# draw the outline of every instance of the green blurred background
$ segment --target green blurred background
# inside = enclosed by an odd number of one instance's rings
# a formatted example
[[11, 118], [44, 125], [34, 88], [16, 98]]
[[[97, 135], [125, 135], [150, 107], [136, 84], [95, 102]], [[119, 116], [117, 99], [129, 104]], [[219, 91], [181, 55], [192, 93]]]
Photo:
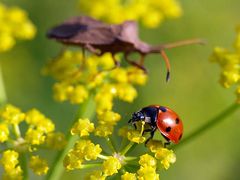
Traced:
[[[165, 84], [165, 66], [159, 55], [152, 55], [147, 57], [146, 66], [149, 70], [149, 80], [146, 86], [138, 88], [139, 92], [138, 98], [131, 104], [120, 102], [116, 102], [114, 109], [124, 117], [120, 125], [126, 124], [132, 112], [144, 106], [151, 104], [159, 104], [168, 106], [177, 111], [184, 123], [185, 136], [226, 108], [235, 101], [234, 88], [226, 90], [222, 88], [218, 82], [220, 70], [218, 66], [210, 63], [208, 59], [215, 45], [231, 48], [235, 35], [235, 28], [240, 22], [240, 0], [181, 0], [184, 15], [180, 19], [166, 21], [158, 29], [140, 29], [140, 35], [143, 40], [153, 44], [157, 44], [195, 37], [205, 38], [209, 43], [205, 46], [196, 45], [169, 50], [167, 52], [171, 61], [172, 69], [172, 77], [169, 83]], [[35, 107], [42, 111], [46, 116], [51, 117], [56, 124], [57, 129], [64, 132], [68, 129], [75, 114], [77, 107], [66, 103], [57, 103], [53, 101], [51, 88], [54, 81], [49, 77], [41, 77], [40, 70], [50, 58], [55, 56], [62, 46], [56, 42], [46, 39], [45, 34], [48, 29], [69, 17], [80, 14], [75, 0], [43, 0], [39, 1], [15, 0], [5, 0], [4, 3], [8, 5], [17, 5], [26, 10], [38, 30], [36, 38], [32, 41], [18, 42], [16, 46], [10, 51], [0, 55], [6, 90], [9, 102], [25, 110]], [[160, 176], [162, 180], [234, 180], [240, 179], [240, 145], [239, 141], [240, 131], [238, 125], [240, 111], [230, 116], [224, 121], [189, 143], [176, 150], [177, 162], [167, 171], [161, 171]], [[76, 171], [64, 174], [63, 178], [79, 179], [81, 171]], [[53, 152], [49, 157], [54, 156]]]

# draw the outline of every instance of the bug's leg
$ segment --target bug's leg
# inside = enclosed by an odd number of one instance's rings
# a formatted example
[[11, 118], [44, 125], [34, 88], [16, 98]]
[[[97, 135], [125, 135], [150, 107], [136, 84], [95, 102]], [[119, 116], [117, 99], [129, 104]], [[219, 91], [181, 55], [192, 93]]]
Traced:
[[118, 61], [117, 60], [114, 55], [115, 54], [112, 54], [112, 58], [114, 62], [114, 66], [111, 70], [115, 69], [116, 68], [120, 67], [120, 62]]
[[153, 137], [156, 130], [156, 127], [152, 127], [151, 131], [150, 136], [145, 142], [145, 146], [149, 141], [149, 139], [150, 141]]
[[169, 144], [170, 146], [170, 141], [168, 141], [164, 143], [164, 148], [166, 148]]
[[118, 61], [117, 60], [114, 55], [115, 54], [112, 54], [112, 58], [114, 62], [114, 66], [112, 68], [108, 69], [100, 70], [99, 72], [107, 71], [111, 71], [119, 67], [120, 67], [120, 62]]
[[145, 54], [141, 54], [140, 61], [139, 60], [139, 65], [143, 66], [144, 67]]
[[137, 128], [136, 124], [133, 124], [135, 131]]
[[82, 62], [80, 66], [80, 70], [83, 70], [86, 65], [86, 57], [85, 48], [82, 47]]
[[124, 57], [128, 63], [140, 69], [141, 69], [146, 73], [147, 73], [147, 69], [141, 64], [141, 62], [144, 62], [144, 55], [141, 55], [141, 61], [140, 64], [137, 63], [129, 59], [128, 55], [130, 55], [128, 53], [124, 53]]
[[165, 147], [166, 149], [167, 145], [170, 145], [170, 139], [166, 137], [166, 136], [161, 133], [163, 137], [164, 137], [167, 142], [164, 143], [164, 149]]
[[98, 56], [102, 54], [98, 51], [100, 50], [98, 50], [91, 45], [89, 44], [87, 44], [83, 47], [85, 48], [91, 52], [92, 53]]
[[141, 135], [143, 136], [146, 132], [151, 132], [153, 130], [151, 129], [145, 129], [142, 133]]

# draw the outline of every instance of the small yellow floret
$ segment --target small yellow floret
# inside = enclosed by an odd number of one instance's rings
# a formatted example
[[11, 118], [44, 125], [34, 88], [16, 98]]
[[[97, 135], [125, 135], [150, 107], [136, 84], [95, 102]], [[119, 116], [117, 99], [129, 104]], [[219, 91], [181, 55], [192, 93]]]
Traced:
[[106, 161], [104, 161], [102, 166], [104, 174], [104, 175], [109, 176], [110, 176], [118, 172], [118, 171], [121, 167], [121, 163], [120, 162], [117, 158], [113, 157], [109, 157]]
[[143, 136], [142, 136], [140, 132], [136, 130], [129, 130], [128, 133], [127, 138], [128, 136], [128, 140], [139, 144], [140, 143], [141, 143], [145, 142], [146, 138]]
[[14, 124], [18, 124], [24, 120], [25, 116], [25, 114], [21, 112], [22, 111], [18, 108], [9, 104], [7, 105], [1, 110], [0, 114], [3, 120], [7, 123]]
[[46, 160], [41, 158], [38, 156], [32, 156], [30, 159], [30, 163], [29, 165], [31, 169], [32, 169], [34, 173], [40, 176], [40, 175], [44, 175], [47, 174], [47, 173], [49, 169], [48, 165]]
[[59, 132], [55, 133], [51, 132], [53, 133], [48, 133], [46, 139], [46, 143], [49, 148], [59, 150], [63, 149], [67, 143], [66, 139], [64, 134]]
[[127, 172], [125, 173], [121, 176], [121, 180], [137, 180], [135, 173], [131, 173]]
[[147, 166], [156, 167], [157, 163], [156, 159], [148, 154], [143, 154], [145, 155], [140, 156], [139, 164], [142, 166]]
[[176, 159], [176, 156], [173, 151], [166, 148], [162, 148], [160, 149], [155, 153], [155, 157], [160, 160], [161, 160], [161, 164], [163, 165], [163, 168], [168, 169], [170, 167], [170, 163], [175, 163]]
[[7, 139], [8, 141], [9, 132], [8, 125], [4, 123], [0, 123], [0, 142], [2, 143], [6, 141]]
[[32, 145], [39, 145], [44, 143], [45, 141], [46, 136], [45, 136], [43, 132], [35, 129], [29, 128], [26, 133], [25, 136], [25, 140]]
[[141, 180], [159, 180], [159, 176], [156, 172], [156, 168], [149, 166], [141, 166], [139, 170], [137, 171], [138, 175], [138, 179]]
[[71, 130], [71, 134], [74, 135], [78, 134], [80, 137], [85, 136], [89, 136], [89, 132], [90, 133], [94, 131], [94, 124], [89, 121], [91, 120], [87, 119], [79, 119], [73, 126]]

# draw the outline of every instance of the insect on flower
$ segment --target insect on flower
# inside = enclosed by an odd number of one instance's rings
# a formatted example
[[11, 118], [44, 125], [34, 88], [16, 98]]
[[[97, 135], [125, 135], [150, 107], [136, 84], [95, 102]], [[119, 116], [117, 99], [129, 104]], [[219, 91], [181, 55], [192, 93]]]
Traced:
[[146, 140], [145, 145], [148, 141], [153, 138], [155, 131], [158, 129], [162, 135], [167, 141], [165, 144], [170, 144], [170, 142], [177, 144], [181, 138], [183, 133], [183, 124], [179, 117], [175, 112], [168, 108], [163, 106], [155, 105], [151, 105], [140, 109], [142, 110], [133, 113], [131, 119], [127, 122], [134, 125], [135, 129], [137, 128], [136, 126], [136, 122], [141, 121], [143, 121], [149, 125], [150, 129], [144, 129], [142, 133], [142, 135], [146, 132], [150, 132], [151, 136]]
[[[77, 17], [74, 17], [67, 20], [61, 24], [51, 29], [47, 34], [48, 38], [55, 39], [60, 42], [69, 45], [74, 45], [82, 47], [83, 51], [86, 49], [92, 53], [100, 56], [107, 52], [111, 54], [115, 64], [115, 67], [119, 66], [119, 62], [115, 59], [114, 54], [122, 52], [126, 61], [130, 64], [139, 68], [147, 72], [146, 68], [144, 66], [144, 60], [146, 55], [153, 53], [160, 53], [164, 60], [166, 64], [167, 68], [167, 73], [166, 80], [168, 81], [170, 77], [170, 65], [169, 60], [164, 50], [180, 46], [192, 44], [204, 44], [204, 41], [199, 39], [193, 39], [181, 41], [173, 43], [157, 45], [151, 45], [140, 40], [138, 36], [138, 27], [136, 21], [126, 21], [121, 24], [106, 24], [102, 22], [87, 16], [81, 16]], [[140, 53], [140, 59], [138, 63], [130, 59], [129, 55], [134, 52]]]

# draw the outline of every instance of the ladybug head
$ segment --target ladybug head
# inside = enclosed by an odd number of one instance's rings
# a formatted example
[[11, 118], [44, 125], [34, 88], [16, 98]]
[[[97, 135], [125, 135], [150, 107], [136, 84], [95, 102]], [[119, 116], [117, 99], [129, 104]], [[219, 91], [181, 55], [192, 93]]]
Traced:
[[145, 118], [144, 114], [140, 111], [136, 112], [135, 111], [132, 115], [132, 118], [127, 122], [130, 123], [134, 123], [138, 121], [144, 121], [145, 119]]

